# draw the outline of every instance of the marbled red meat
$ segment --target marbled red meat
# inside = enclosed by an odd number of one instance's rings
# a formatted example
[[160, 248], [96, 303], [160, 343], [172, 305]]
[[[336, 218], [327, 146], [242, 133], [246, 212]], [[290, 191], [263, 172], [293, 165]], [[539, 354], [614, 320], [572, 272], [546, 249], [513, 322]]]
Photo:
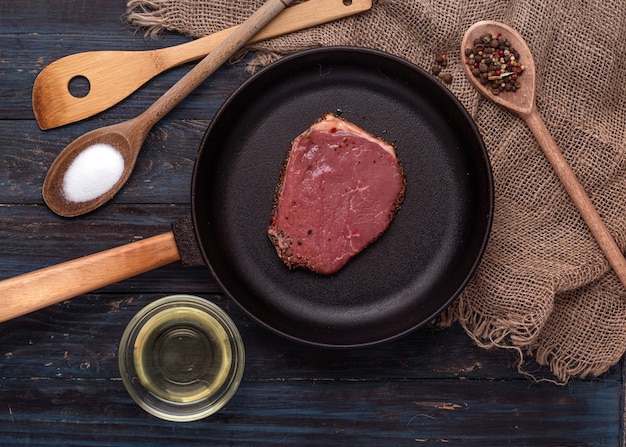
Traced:
[[322, 274], [331, 274], [337, 272], [354, 256], [379, 237], [389, 226], [404, 197], [406, 183], [403, 170], [392, 145], [372, 135], [354, 124], [329, 113], [314, 123], [294, 140], [289, 150], [275, 195], [268, 234], [280, 258], [290, 268], [303, 267]]

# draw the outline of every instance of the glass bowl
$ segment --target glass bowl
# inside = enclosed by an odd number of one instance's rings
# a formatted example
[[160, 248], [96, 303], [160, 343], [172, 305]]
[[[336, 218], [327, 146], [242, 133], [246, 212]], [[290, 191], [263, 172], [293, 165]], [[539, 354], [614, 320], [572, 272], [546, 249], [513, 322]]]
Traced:
[[242, 379], [245, 363], [244, 347], [239, 331], [228, 315], [214, 303], [198, 297], [187, 295], [174, 295], [157, 300], [143, 308], [129, 323], [121, 338], [118, 356], [121, 376], [126, 389], [137, 404], [152, 415], [168, 421], [185, 422], [204, 418], [220, 410], [235, 393]]

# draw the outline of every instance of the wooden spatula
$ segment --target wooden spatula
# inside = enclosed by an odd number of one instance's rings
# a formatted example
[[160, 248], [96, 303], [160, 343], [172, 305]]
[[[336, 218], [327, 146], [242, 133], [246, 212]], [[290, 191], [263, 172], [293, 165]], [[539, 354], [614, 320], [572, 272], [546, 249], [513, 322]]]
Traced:
[[[78, 121], [94, 115], [118, 103], [155, 76], [173, 67], [201, 58], [209, 53], [238, 27], [232, 27], [202, 38], [183, 44], [163, 49], [144, 51], [98, 51], [73, 54], [60, 59], [50, 64], [41, 71], [33, 84], [32, 104], [35, 117], [41, 129], [46, 130]], [[248, 42], [252, 43], [275, 37], [325, 23], [371, 9], [373, 0], [309, 0], [303, 3], [287, 8]], [[86, 78], [89, 84], [89, 92], [83, 97], [73, 96], [69, 89], [70, 80], [81, 77]]]

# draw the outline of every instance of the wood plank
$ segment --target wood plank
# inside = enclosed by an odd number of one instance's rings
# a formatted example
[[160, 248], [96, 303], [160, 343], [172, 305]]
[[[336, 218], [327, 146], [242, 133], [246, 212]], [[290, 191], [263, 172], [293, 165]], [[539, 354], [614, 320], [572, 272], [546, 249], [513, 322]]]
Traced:
[[[208, 121], [194, 120], [179, 120], [173, 121], [166, 119], [152, 129], [138, 156], [137, 163], [128, 182], [110, 203], [152, 203], [164, 201], [169, 203], [188, 204], [190, 200], [192, 173], [196, 155], [203, 136], [208, 126]], [[49, 168], [59, 153], [75, 138], [82, 133], [76, 129], [88, 130], [94, 127], [94, 123], [62, 128], [44, 132], [40, 130], [34, 121], [0, 121], [0, 204], [43, 204], [41, 193], [43, 182]], [[108, 123], [98, 120], [99, 124], [103, 125]]]
[[[372, 377], [377, 379], [440, 378], [498, 378], [521, 379], [512, 366], [516, 359], [509, 352], [495, 351], [486, 357], [484, 351], [473, 345], [459, 327], [443, 330], [425, 328], [391, 343], [367, 348], [344, 350], [329, 350], [291, 342], [278, 337], [248, 318], [235, 303], [219, 294], [200, 293], [197, 295], [216, 303], [229, 313], [241, 332], [247, 351], [247, 375], [250, 379], [275, 380], [285, 377], [304, 379], [354, 379]], [[4, 362], [0, 363], [0, 377], [16, 379], [22, 377], [45, 379], [63, 378], [72, 379], [108, 379], [120, 376], [117, 367], [117, 348], [123, 330], [134, 314], [147, 304], [165, 295], [158, 293], [129, 293], [123, 294], [89, 294], [7, 322], [0, 325], [0, 336], [3, 341]], [[605, 377], [605, 381], [616, 381], [615, 375]], [[369, 362], [372, 357], [378, 360], [373, 364]]]
[[[98, 37], [97, 41], [91, 36], [80, 34], [67, 36], [61, 35], [54, 39], [44, 39], [36, 35], [17, 36], [13, 35], [2, 35], [0, 30], [0, 48], [3, 48], [3, 55], [0, 59], [0, 94], [4, 98], [0, 107], [0, 119], [35, 119], [31, 107], [32, 86], [39, 72], [52, 62], [70, 54], [81, 52], [100, 50], [115, 50], [142, 51], [179, 44], [190, 40], [176, 35], [167, 35], [154, 42], [127, 35], [120, 35]], [[183, 118], [210, 119], [220, 104], [249, 76], [245, 71], [245, 61], [236, 65], [227, 64], [219, 69], [182, 103], [168, 115], [168, 117]], [[128, 98], [98, 117], [107, 119], [131, 118], [142, 112], [188, 71], [194, 63], [190, 63], [169, 70], [150, 81]]]
[[[224, 309], [234, 320], [242, 335], [247, 353], [246, 377], [252, 380], [403, 380], [432, 379], [468, 381], [467, 386], [471, 387], [469, 380], [508, 380], [526, 387], [531, 382], [517, 372], [515, 355], [505, 350], [484, 350], [476, 346], [458, 325], [445, 329], [428, 326], [392, 342], [365, 348], [336, 350], [313, 347], [289, 341], [272, 333], [253, 321], [231, 300], [218, 293], [196, 292], [181, 289], [179, 293], [192, 293], [214, 302]], [[154, 293], [144, 292], [145, 287], [135, 292], [89, 294], [4, 323], [0, 327], [0, 338], [3, 342], [0, 354], [0, 378], [75, 379], [107, 379], [119, 377], [117, 366], [117, 350], [119, 341], [126, 325], [139, 310], [151, 302], [173, 292]], [[599, 380], [593, 381], [599, 389], [621, 383], [621, 368], [617, 366]], [[547, 375], [546, 369], [530, 363], [525, 369]], [[619, 394], [610, 399], [619, 403]]]
[[[0, 270], [0, 279], [5, 279], [111, 248], [170, 231], [172, 222], [190, 212], [190, 208], [186, 205], [158, 205], [124, 206], [108, 205], [83, 218], [77, 219], [65, 219], [57, 216], [44, 206], [35, 205], [27, 206], [0, 206], [0, 240], [6, 241], [0, 247], [0, 256], [3, 260]], [[194, 268], [184, 267], [178, 262], [170, 265], [105, 288], [108, 293], [137, 289], [147, 292], [155, 292], [173, 290], [202, 291], [216, 291], [220, 290], [205, 267]]]
[[3, 0], [0, 4], [0, 33], [40, 34], [57, 33], [73, 34], [78, 33], [110, 33], [112, 29], [120, 30], [127, 30], [126, 26], [122, 23], [121, 18], [125, 11], [126, 0], [92, 0], [88, 1], [80, 0], [30, 0], [26, 2], [18, 0]]
[[[620, 391], [618, 385], [599, 390], [590, 382], [578, 382], [565, 389], [545, 384], [514, 386], [505, 381], [471, 381], [471, 387], [464, 383], [428, 380], [382, 381], [304, 380], [271, 381], [245, 380], [231, 402], [219, 413], [203, 421], [178, 425], [157, 420], [141, 411], [126, 395], [120, 380], [79, 380], [61, 379], [35, 380], [13, 380], [0, 397], [0, 442], [4, 445], [62, 445], [66, 446], [135, 445], [165, 446], [178, 445], [274, 445], [323, 445], [327, 446], [370, 445], [402, 446], [463, 444], [469, 446], [615, 446], [619, 441], [618, 429], [610, 421], [618, 409], [612, 396]], [[33, 407], [31, 400], [40, 403]]]

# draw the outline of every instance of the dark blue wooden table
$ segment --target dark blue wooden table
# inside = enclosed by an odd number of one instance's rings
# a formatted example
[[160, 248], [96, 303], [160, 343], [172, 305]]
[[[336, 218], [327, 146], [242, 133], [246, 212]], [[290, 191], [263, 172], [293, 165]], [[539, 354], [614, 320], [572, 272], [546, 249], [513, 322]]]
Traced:
[[[534, 382], [518, 373], [514, 354], [504, 351], [485, 351], [475, 346], [460, 328], [423, 328], [400, 340], [372, 348], [341, 351], [306, 347], [277, 337], [244, 316], [223, 294], [205, 268], [187, 268], [174, 264], [1, 324], [0, 325], [0, 445], [91, 446], [117, 445], [158, 446], [226, 445], [387, 446], [624, 446], [624, 374], [623, 361], [599, 379], [570, 381], [566, 386]], [[125, 0], [3, 0], [0, 4], [0, 280], [168, 231], [171, 222], [189, 212], [190, 186], [194, 156], [207, 125], [222, 102], [247, 76], [242, 64], [222, 68], [154, 128], [142, 150], [135, 171], [126, 187], [108, 205], [86, 216], [67, 220], [55, 215], [42, 203], [41, 186], [49, 165], [69, 142], [88, 130], [136, 116], [190, 68], [180, 67], [156, 78], [119, 105], [91, 119], [48, 131], [39, 130], [31, 108], [30, 96], [34, 78], [48, 63], [71, 53], [100, 49], [143, 50], [186, 42], [183, 36], [164, 35], [157, 41], [146, 41], [122, 22]], [[235, 397], [218, 414], [194, 423], [171, 423], [154, 418], [136, 406], [124, 389], [117, 365], [118, 343], [126, 324], [139, 309], [155, 299], [174, 293], [194, 294], [215, 302], [228, 311], [241, 330], [247, 352], [247, 364], [243, 382]], [[526, 366], [544, 374], [540, 367]]]

